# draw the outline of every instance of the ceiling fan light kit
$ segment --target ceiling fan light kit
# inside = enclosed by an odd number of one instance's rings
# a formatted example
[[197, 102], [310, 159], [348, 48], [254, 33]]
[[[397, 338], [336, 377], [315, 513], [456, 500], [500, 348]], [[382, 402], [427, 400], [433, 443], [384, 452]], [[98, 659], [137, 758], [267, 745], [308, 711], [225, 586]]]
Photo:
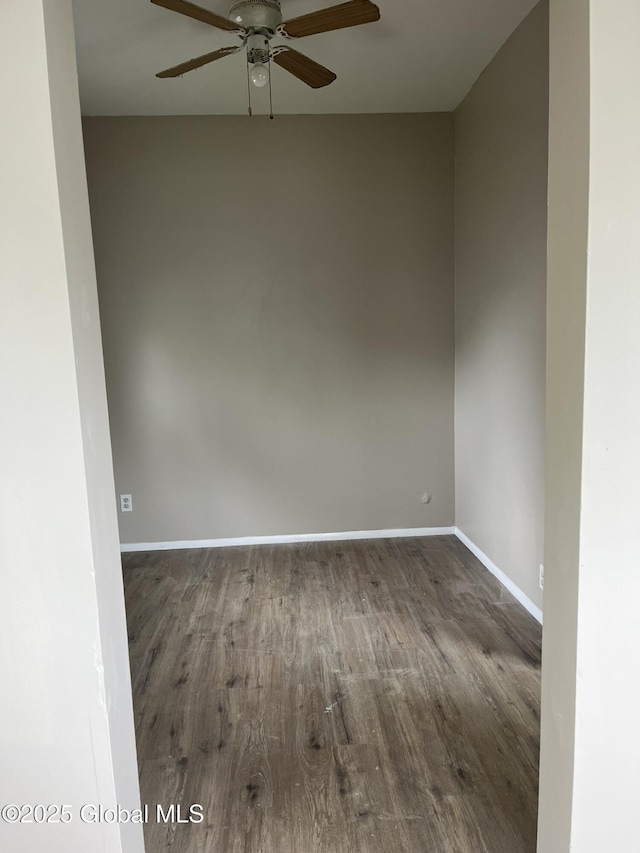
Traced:
[[[222, 48], [156, 74], [159, 78], [176, 77], [246, 48], [249, 91], [249, 112], [251, 116], [251, 83], [259, 88], [269, 85], [271, 103], [271, 81], [270, 66], [272, 61], [312, 88], [321, 88], [332, 83], [337, 78], [333, 72], [285, 44], [271, 45], [273, 38], [289, 40], [369, 23], [380, 20], [380, 10], [371, 0], [352, 0], [283, 22], [280, 0], [232, 0], [228, 19], [185, 0], [150, 0], [154, 4], [234, 34], [240, 38], [240, 45]], [[269, 115], [273, 119], [273, 109]]]

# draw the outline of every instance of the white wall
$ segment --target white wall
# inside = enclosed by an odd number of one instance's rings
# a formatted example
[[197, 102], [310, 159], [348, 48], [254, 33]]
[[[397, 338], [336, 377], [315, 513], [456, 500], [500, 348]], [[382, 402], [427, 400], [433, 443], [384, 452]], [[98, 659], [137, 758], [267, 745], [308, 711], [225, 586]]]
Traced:
[[141, 827], [87, 824], [79, 820], [79, 808], [86, 803], [137, 805], [139, 801], [126, 636], [95, 281], [82, 146], [70, 0], [23, 0], [0, 7], [0, 100], [4, 122], [0, 138], [0, 397], [2, 401], [0, 455], [0, 563], [2, 570], [0, 657], [3, 663], [3, 701], [0, 705], [0, 803], [69, 804], [74, 818], [67, 826], [0, 823], [1, 849], [29, 853], [44, 850], [63, 853], [142, 851]]
[[566, 853], [570, 842], [574, 752], [578, 575], [581, 489], [585, 327], [589, 178], [589, 33], [583, 0], [551, 5], [550, 34], [550, 133], [549, 174], [546, 477], [545, 552], [546, 572], [545, 578], [542, 686], [543, 700], [538, 850], [542, 853]]
[[455, 395], [456, 523], [459, 529], [537, 606], [542, 606], [538, 569], [543, 557], [545, 362], [546, 232], [548, 100], [548, 4], [543, 0], [529, 15], [495, 57], [455, 113], [456, 177], [456, 391]]
[[538, 850], [542, 853], [627, 853], [638, 848], [638, 803], [640, 799], [640, 740], [637, 736], [640, 691], [638, 607], [640, 600], [640, 357], [640, 101], [638, 82], [640, 75], [640, 5], [634, 0], [551, 1], [551, 129], [550, 146], [547, 521], [540, 816]]

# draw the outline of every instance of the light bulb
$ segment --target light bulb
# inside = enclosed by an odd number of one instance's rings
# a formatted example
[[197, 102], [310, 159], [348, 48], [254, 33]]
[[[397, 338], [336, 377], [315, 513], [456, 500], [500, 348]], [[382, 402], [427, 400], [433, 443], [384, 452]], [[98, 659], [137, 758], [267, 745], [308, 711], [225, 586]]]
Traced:
[[250, 74], [251, 82], [258, 88], [264, 88], [269, 82], [268, 70], [264, 64], [253, 64]]

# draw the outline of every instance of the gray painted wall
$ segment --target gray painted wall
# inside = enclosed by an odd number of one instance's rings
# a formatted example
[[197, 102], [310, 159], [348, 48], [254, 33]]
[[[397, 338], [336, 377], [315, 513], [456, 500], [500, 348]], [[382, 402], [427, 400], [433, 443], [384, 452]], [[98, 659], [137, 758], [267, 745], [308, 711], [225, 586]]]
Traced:
[[[120, 514], [121, 540], [131, 542], [451, 525], [454, 521], [453, 422], [454, 355], [453, 230], [453, 116], [433, 115], [278, 117], [272, 122], [257, 117], [93, 118], [85, 120], [85, 140], [96, 253], [117, 492], [133, 494], [133, 514]], [[434, 496], [427, 506], [419, 500], [426, 491]]]
[[540, 607], [543, 601], [537, 578], [543, 557], [544, 504], [545, 348], [548, 109], [548, 3], [538, 5], [492, 61], [455, 114], [456, 155], [456, 525]]

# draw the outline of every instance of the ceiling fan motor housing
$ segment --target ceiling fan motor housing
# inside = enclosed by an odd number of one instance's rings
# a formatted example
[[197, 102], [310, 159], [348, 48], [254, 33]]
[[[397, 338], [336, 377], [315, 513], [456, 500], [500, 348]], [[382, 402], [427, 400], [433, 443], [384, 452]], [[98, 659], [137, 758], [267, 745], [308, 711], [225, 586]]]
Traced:
[[282, 22], [282, 15], [280, 5], [280, 0], [233, 0], [229, 15], [230, 20], [247, 29], [264, 29], [274, 32]]
[[254, 32], [249, 35], [247, 39], [247, 59], [250, 64], [267, 64], [269, 60], [270, 49], [269, 44], [270, 35], [264, 32]]

